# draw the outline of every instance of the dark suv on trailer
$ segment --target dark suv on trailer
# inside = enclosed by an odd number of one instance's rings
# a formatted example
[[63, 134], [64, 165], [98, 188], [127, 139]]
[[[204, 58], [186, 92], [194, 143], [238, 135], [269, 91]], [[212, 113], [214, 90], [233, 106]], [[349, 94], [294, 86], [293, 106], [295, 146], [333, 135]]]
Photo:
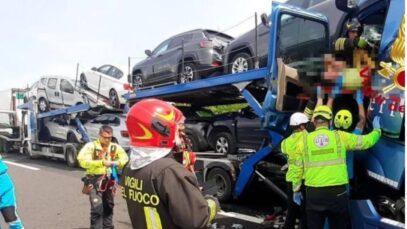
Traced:
[[[138, 88], [173, 82], [183, 83], [196, 80], [222, 70], [222, 58], [225, 48], [233, 38], [226, 34], [211, 30], [198, 29], [176, 35], [166, 40], [156, 47], [153, 51], [147, 50], [145, 52], [148, 57], [144, 60], [138, 63], [133, 67], [131, 81], [136, 88]], [[182, 70], [182, 65], [185, 68]]]

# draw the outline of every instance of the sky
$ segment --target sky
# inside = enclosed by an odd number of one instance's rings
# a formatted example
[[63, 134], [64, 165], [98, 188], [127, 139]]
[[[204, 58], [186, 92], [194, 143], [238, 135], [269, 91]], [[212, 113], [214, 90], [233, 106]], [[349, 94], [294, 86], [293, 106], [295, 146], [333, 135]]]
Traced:
[[185, 31], [200, 28], [212, 29], [236, 36], [254, 27], [254, 13], [270, 13], [271, 7], [271, 0], [155, 0], [147, 1], [125, 0], [60, 0], [56, 1], [46, 0], [19, 0], [15, 1], [2, 1], [0, 12], [0, 90], [12, 88], [23, 88], [30, 85], [44, 75], [60, 75], [75, 79], [77, 66], [79, 62], [79, 71], [104, 64], [115, 64], [124, 67], [127, 74], [127, 60], [130, 55], [132, 65], [146, 57], [144, 53], [145, 49], [154, 49], [159, 43], [172, 36]]

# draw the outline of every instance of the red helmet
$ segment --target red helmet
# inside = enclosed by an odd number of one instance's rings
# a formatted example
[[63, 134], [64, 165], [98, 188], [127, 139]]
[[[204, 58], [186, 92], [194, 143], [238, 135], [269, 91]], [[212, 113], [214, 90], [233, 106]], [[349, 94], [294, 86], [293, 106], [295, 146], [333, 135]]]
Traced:
[[127, 124], [130, 140], [130, 145], [138, 147], [149, 147], [172, 148], [175, 146], [174, 140], [177, 127], [177, 125], [183, 118], [183, 113], [170, 104], [164, 101], [156, 99], [144, 99], [135, 104], [129, 111], [127, 117]]

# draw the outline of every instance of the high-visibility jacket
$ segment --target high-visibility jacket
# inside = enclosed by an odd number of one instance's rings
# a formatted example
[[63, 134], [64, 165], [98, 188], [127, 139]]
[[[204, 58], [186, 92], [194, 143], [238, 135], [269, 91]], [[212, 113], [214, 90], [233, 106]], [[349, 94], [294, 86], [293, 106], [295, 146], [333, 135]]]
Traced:
[[110, 173], [111, 169], [104, 166], [103, 161], [119, 161], [118, 169], [122, 169], [128, 161], [128, 155], [121, 146], [115, 143], [110, 143], [108, 147], [107, 146], [107, 151], [104, 151], [99, 140], [95, 140], [95, 141], [88, 143], [82, 148], [77, 157], [79, 164], [82, 168], [86, 169], [86, 174], [91, 175], [104, 175]]
[[357, 135], [341, 131], [332, 131], [328, 129], [328, 127], [323, 126], [318, 128], [313, 132], [304, 135], [303, 140], [297, 146], [297, 150], [294, 156], [293, 171], [294, 176], [293, 185], [293, 190], [298, 191], [301, 185], [302, 178], [304, 177], [306, 186], [313, 187], [323, 187], [341, 185], [348, 183], [348, 177], [346, 163], [346, 152], [353, 150], [365, 150], [375, 145], [379, 139], [381, 134], [381, 129], [375, 129], [367, 135]]
[[307, 130], [302, 130], [304, 131], [300, 131], [294, 132], [288, 137], [282, 141], [281, 146], [281, 152], [287, 156], [288, 160], [288, 170], [286, 174], [286, 181], [288, 182], [292, 182], [295, 178], [295, 174], [293, 174], [292, 166], [294, 163], [294, 155], [296, 152], [297, 148], [297, 143], [303, 140], [303, 135], [307, 133]]

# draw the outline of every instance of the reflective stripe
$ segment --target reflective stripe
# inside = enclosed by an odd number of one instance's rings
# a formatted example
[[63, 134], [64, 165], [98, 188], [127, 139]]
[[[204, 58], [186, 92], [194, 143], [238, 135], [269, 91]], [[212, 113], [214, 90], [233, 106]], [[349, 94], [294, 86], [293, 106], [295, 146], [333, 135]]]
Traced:
[[359, 135], [357, 139], [357, 144], [355, 148], [358, 150], [360, 150], [362, 148], [363, 140], [363, 136]]
[[346, 39], [344, 38], [343, 37], [341, 41], [340, 48], [341, 50], [345, 50], [345, 43]]
[[339, 43], [340, 45], [341, 38], [339, 38], [335, 43], [335, 50], [338, 51], [339, 51]]
[[162, 226], [159, 214], [158, 213], [156, 208], [150, 207], [144, 207], [144, 211], [146, 220], [146, 223], [147, 229], [162, 229]]
[[341, 143], [339, 134], [336, 130], [334, 133], [335, 135], [335, 139], [337, 148], [337, 152], [338, 158], [342, 158], [341, 149]]
[[310, 162], [305, 162], [304, 168], [311, 168], [320, 167], [336, 165], [344, 164], [346, 163], [345, 159], [341, 158], [339, 158], [337, 159], [324, 161]]
[[304, 147], [303, 151], [304, 149], [304, 160], [306, 163], [309, 159], [308, 149], [307, 138], [308, 134], [306, 133], [307, 134], [303, 134], [303, 139]]

